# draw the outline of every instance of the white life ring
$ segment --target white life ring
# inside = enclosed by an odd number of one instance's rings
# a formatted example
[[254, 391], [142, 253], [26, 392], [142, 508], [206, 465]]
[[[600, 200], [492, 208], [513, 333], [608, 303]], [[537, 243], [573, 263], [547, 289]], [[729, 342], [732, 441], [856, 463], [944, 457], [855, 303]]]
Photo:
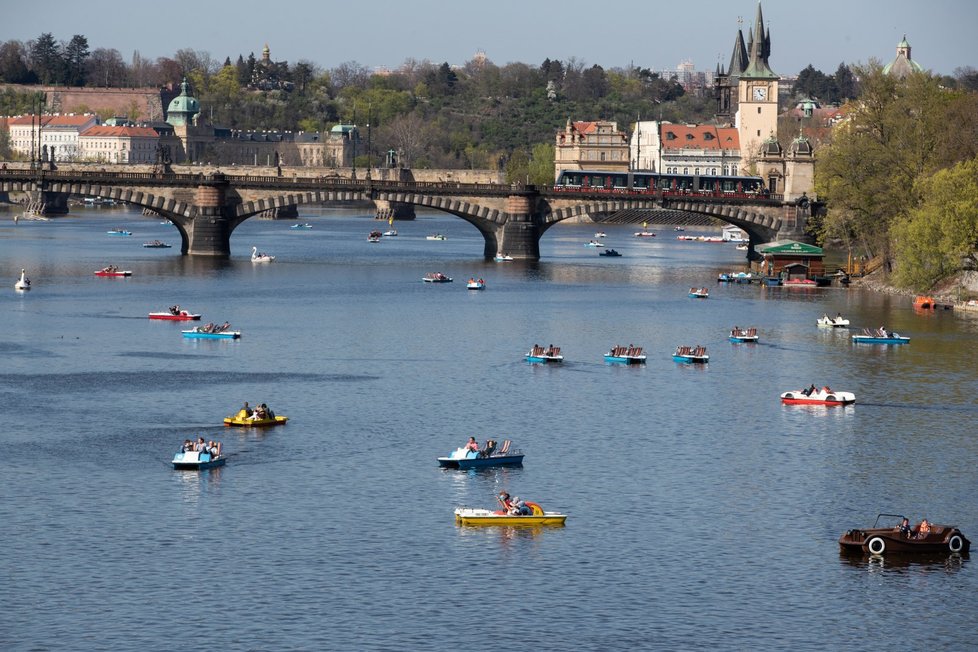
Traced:
[[950, 538], [948, 542], [948, 546], [950, 551], [955, 553], [960, 552], [963, 548], [963, 540], [961, 536], [955, 534]]
[[881, 554], [885, 551], [886, 545], [884, 540], [880, 537], [874, 537], [869, 540], [868, 545], [869, 552], [877, 555]]

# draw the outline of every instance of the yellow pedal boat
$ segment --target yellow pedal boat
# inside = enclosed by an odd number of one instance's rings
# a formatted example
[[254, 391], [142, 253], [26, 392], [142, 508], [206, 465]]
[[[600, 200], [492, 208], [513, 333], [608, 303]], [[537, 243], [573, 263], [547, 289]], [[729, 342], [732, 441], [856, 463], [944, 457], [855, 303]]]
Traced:
[[545, 512], [538, 504], [526, 502], [534, 512], [530, 515], [512, 515], [502, 511], [494, 511], [486, 509], [461, 507], [455, 509], [455, 517], [457, 525], [483, 526], [563, 526], [568, 515], [554, 512]]
[[247, 416], [245, 410], [240, 410], [236, 415], [224, 418], [224, 426], [257, 427], [263, 427], [281, 425], [285, 425], [289, 417], [277, 415], [271, 418], [257, 419]]

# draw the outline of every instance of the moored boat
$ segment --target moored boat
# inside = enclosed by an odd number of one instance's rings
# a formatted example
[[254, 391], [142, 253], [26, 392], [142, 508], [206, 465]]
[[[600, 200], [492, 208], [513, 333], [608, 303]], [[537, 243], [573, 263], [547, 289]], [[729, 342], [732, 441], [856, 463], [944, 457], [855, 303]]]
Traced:
[[849, 320], [842, 317], [840, 312], [836, 318], [830, 318], [827, 314], [817, 320], [818, 327], [827, 328], [847, 328], [850, 324]]
[[422, 280], [427, 283], [448, 283], [453, 281], [453, 279], [439, 272], [426, 273]]
[[734, 343], [754, 343], [758, 342], [759, 337], [757, 334], [757, 329], [754, 327], [743, 329], [736, 326], [731, 330], [728, 340]]
[[111, 265], [94, 272], [94, 275], [102, 277], [127, 277], [132, 275], [132, 271], [128, 270], [120, 270], [117, 266]]
[[477, 451], [464, 447], [460, 447], [447, 456], [437, 458], [440, 466], [446, 468], [455, 468], [463, 470], [477, 468], [484, 468], [500, 466], [517, 466], [522, 465], [524, 455], [521, 451], [511, 448], [511, 440], [504, 440], [502, 445], [497, 449], [495, 440], [489, 439], [483, 448]]
[[26, 270], [22, 268], [19, 279], [15, 282], [14, 289], [20, 291], [29, 291], [31, 288], [31, 283], [29, 279], [26, 275]]
[[[970, 550], [970, 542], [956, 526], [932, 524], [925, 519], [916, 525], [911, 527], [907, 518], [901, 515], [891, 514], [879, 514], [873, 527], [847, 530], [838, 540], [842, 553], [870, 554], [875, 555], [904, 554], [968, 554]], [[900, 524], [888, 527], [878, 527], [881, 517], [888, 517], [901, 520]]]
[[753, 282], [758, 277], [756, 277], [750, 273], [742, 272], [731, 272], [727, 273], [719, 273], [717, 280], [719, 282], [730, 282], [744, 284], [749, 284]]
[[782, 283], [783, 287], [794, 288], [812, 288], [817, 287], [817, 283], [815, 280], [806, 278], [787, 278]]
[[692, 346], [678, 346], [672, 357], [674, 361], [683, 363], [704, 364], [709, 362], [709, 356], [706, 351], [706, 348], [702, 346], [690, 347]]
[[171, 248], [171, 245], [159, 240], [153, 240], [155, 241], [146, 242], [141, 245], [145, 248]]
[[547, 347], [541, 347], [535, 343], [525, 357], [528, 362], [535, 363], [561, 363], [563, 360], [560, 347], [554, 347], [552, 344]]
[[176, 470], [191, 470], [200, 471], [222, 466], [226, 463], [226, 457], [222, 455], [222, 444], [219, 442], [211, 442], [212, 445], [205, 446], [203, 450], [187, 450], [187, 445], [190, 441], [188, 439], [183, 448], [176, 453], [172, 461], [173, 468]]
[[813, 384], [807, 389], [784, 392], [780, 396], [782, 403], [787, 404], [828, 405], [826, 406], [839, 405], [844, 405], [854, 403], [856, 399], [854, 394], [850, 392], [845, 392], [833, 391], [827, 386], [820, 388], [815, 388]]
[[627, 346], [613, 346], [610, 351], [604, 355], [604, 360], [609, 363], [630, 364], [645, 364], [647, 357], [643, 351], [642, 347], [635, 347], [631, 344]]
[[884, 328], [874, 330], [864, 329], [862, 334], [852, 335], [852, 340], [854, 343], [871, 344], [904, 344], [909, 343], [910, 338], [906, 336], [902, 336], [895, 332], [888, 331]]

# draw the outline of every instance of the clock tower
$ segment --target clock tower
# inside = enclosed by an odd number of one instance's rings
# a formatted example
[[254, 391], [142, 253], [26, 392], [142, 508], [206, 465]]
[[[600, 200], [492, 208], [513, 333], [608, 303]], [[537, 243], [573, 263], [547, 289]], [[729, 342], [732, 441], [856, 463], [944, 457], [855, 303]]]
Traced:
[[769, 67], [768, 60], [770, 53], [770, 31], [764, 29], [762, 10], [759, 2], [755, 22], [749, 36], [749, 60], [746, 68], [739, 77], [738, 90], [738, 108], [736, 119], [740, 142], [741, 160], [741, 172], [746, 173], [752, 163], [760, 154], [760, 150], [764, 142], [773, 136], [777, 137], [778, 101], [778, 77]]

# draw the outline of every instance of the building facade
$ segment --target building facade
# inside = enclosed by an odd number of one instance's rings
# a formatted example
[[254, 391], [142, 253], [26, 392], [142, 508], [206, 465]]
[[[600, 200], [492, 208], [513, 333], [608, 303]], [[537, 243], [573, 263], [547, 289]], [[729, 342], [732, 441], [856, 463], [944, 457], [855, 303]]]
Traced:
[[99, 123], [96, 115], [84, 114], [80, 115], [70, 114], [66, 115], [16, 116], [7, 121], [12, 151], [27, 157], [33, 156], [39, 159], [46, 147], [48, 157], [58, 161], [80, 161], [83, 155], [80, 148], [79, 139], [81, 133]]
[[735, 128], [712, 125], [688, 125], [654, 121], [644, 121], [635, 124], [630, 144], [632, 170], [676, 174], [722, 176], [738, 174], [740, 163], [739, 133]]
[[555, 154], [555, 178], [564, 170], [586, 170], [616, 172], [627, 172], [629, 168], [629, 146], [627, 134], [618, 130], [617, 123], [607, 121], [573, 122], [568, 118], [565, 129], [556, 133]]
[[151, 164], [155, 162], [157, 146], [160, 139], [159, 135], [153, 128], [129, 126], [94, 126], [81, 133], [79, 137], [79, 147], [82, 161], [103, 162], [117, 164]]

